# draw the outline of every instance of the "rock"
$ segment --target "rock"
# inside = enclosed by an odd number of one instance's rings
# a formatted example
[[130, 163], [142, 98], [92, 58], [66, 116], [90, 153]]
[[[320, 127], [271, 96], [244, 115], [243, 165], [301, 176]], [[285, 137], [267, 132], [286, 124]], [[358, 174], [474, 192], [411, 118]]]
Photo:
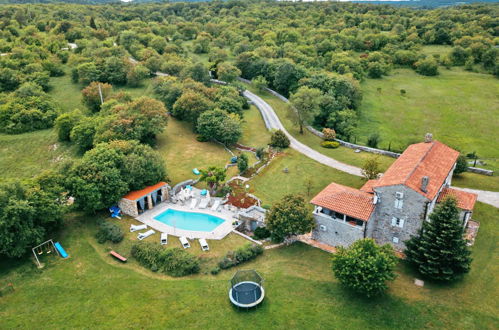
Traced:
[[414, 283], [416, 286], [423, 287], [424, 285], [424, 281], [419, 279], [415, 279]]

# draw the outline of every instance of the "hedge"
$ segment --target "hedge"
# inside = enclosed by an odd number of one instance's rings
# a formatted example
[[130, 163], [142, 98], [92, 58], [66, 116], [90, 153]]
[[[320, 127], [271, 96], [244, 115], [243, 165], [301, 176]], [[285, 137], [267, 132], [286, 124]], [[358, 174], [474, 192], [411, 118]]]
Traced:
[[251, 260], [255, 258], [259, 255], [263, 253], [264, 250], [262, 246], [258, 245], [254, 245], [249, 243], [236, 250], [228, 252], [226, 256], [219, 262], [219, 269], [227, 269], [238, 265], [247, 261]]
[[161, 246], [155, 243], [141, 242], [133, 245], [131, 251], [131, 255], [138, 260], [141, 265], [155, 272], [161, 272], [176, 277], [184, 276], [196, 273], [198, 273], [200, 269], [198, 258], [179, 248], [171, 248], [165, 249]]
[[334, 149], [339, 147], [340, 145], [340, 143], [336, 141], [323, 141], [322, 143], [321, 141], [321, 146], [325, 148], [332, 148]]

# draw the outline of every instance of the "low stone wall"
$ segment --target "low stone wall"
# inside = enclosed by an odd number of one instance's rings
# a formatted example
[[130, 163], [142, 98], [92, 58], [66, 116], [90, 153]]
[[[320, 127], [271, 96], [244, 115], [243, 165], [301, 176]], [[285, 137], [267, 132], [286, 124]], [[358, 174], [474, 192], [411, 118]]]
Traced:
[[473, 173], [485, 175], [489, 176], [493, 176], [494, 172], [495, 171], [480, 168], [472, 167], [468, 167], [467, 169], [468, 171]]
[[198, 181], [199, 180], [195, 180], [189, 179], [179, 183], [172, 188], [171, 190], [173, 195], [177, 194], [180, 190], [182, 188], [188, 185], [195, 185]]

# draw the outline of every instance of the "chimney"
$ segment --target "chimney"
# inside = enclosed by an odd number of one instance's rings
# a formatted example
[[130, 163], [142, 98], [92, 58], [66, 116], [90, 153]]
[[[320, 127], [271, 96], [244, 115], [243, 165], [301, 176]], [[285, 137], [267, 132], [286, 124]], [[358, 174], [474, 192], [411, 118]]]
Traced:
[[428, 176], [423, 176], [421, 182], [421, 190], [426, 193], [427, 191], [427, 187], [429, 183], [429, 179], [430, 180]]
[[426, 133], [425, 136], [425, 143], [429, 143], [433, 141], [433, 138], [431, 133]]

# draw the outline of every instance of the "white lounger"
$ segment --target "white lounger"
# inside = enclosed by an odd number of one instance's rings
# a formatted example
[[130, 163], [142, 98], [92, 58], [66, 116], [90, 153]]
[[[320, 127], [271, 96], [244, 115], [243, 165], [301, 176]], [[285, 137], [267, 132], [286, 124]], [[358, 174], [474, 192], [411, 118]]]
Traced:
[[201, 209], [205, 209], [208, 205], [210, 200], [209, 198], [205, 198], [200, 202], [199, 207]]
[[154, 230], [150, 230], [148, 231], [143, 233], [139, 233], [137, 237], [138, 240], [142, 240], [156, 233], [155, 232]]
[[218, 199], [216, 200], [215, 201], [212, 207], [211, 208], [212, 211], [217, 211], [219, 209], [220, 205], [220, 200]]
[[140, 230], [147, 229], [147, 225], [143, 224], [139, 225], [133, 225], [133, 223], [130, 227], [130, 232], [134, 232]]
[[190, 244], [186, 237], [179, 237], [179, 239], [184, 249], [189, 248], [190, 248]]
[[161, 233], [160, 244], [162, 245], [166, 245], [167, 243], [168, 237], [167, 233]]
[[196, 207], [198, 200], [195, 198], [193, 198], [190, 205], [190, 209], [194, 209], [192, 208]]
[[200, 237], [199, 242], [201, 247], [203, 251], [209, 251], [209, 247], [208, 244], [205, 239], [201, 238]]

